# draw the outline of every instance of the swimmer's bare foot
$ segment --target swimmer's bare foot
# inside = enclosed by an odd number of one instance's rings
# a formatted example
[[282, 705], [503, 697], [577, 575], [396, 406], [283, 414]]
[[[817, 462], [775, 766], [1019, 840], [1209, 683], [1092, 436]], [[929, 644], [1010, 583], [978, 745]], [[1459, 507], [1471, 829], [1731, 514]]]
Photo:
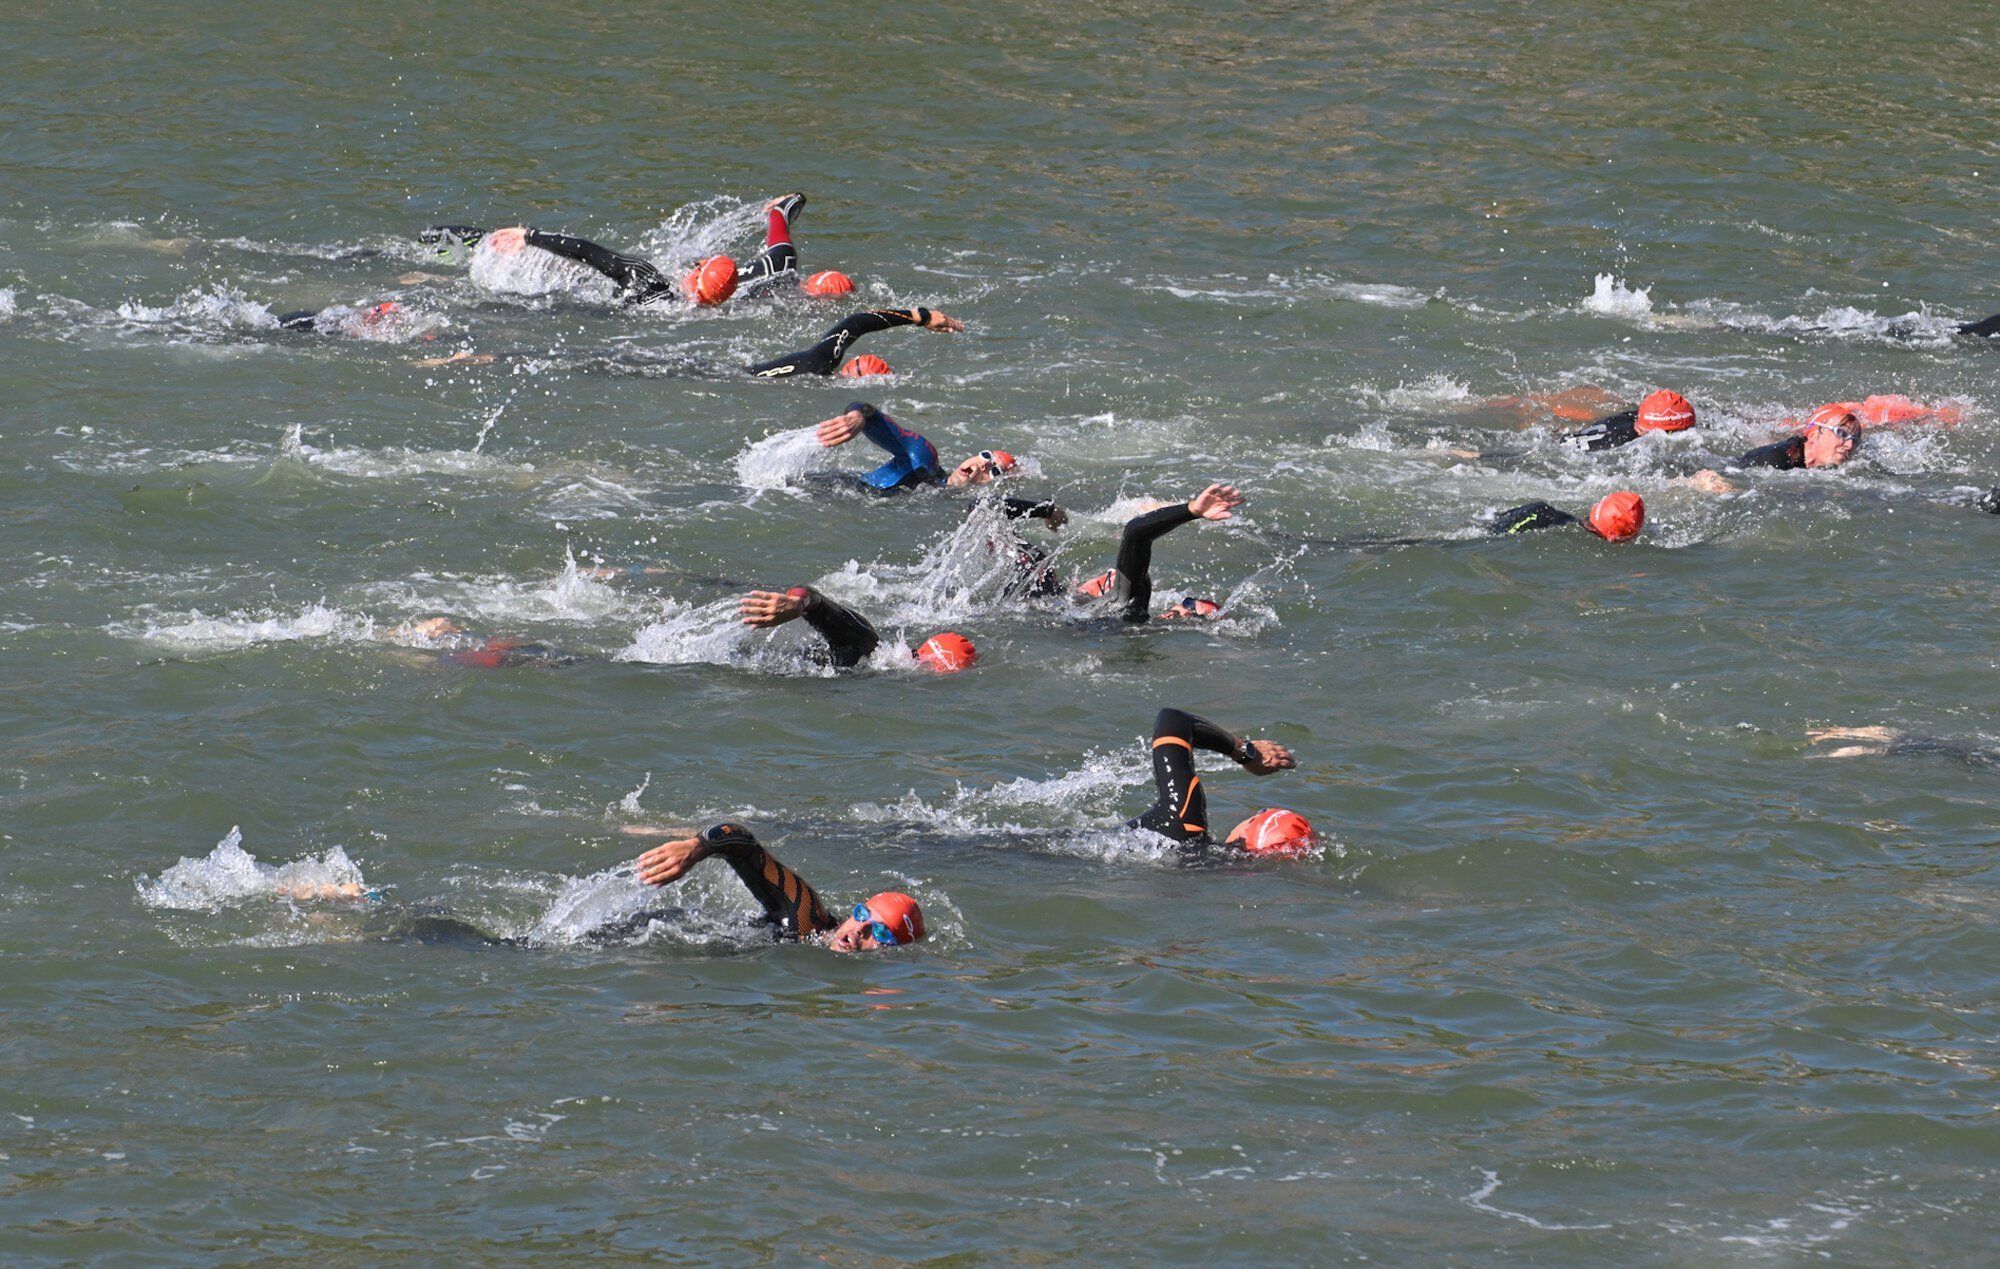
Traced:
[[434, 640], [462, 634], [463, 630], [449, 617], [436, 616], [393, 628], [382, 637], [391, 640], [401, 640], [415, 638]]
[[1810, 742], [1817, 743], [1836, 740], [1855, 740], [1886, 744], [1893, 743], [1904, 735], [1901, 731], [1885, 726], [1869, 726], [1854, 728], [1817, 728], [1808, 730], [1807, 735]]
[[366, 888], [357, 883], [298, 882], [279, 883], [275, 891], [276, 896], [298, 902], [350, 901], [366, 898]]
[[401, 275], [397, 280], [400, 285], [411, 286], [435, 282], [441, 282], [446, 280], [443, 276], [419, 271], [413, 271]]

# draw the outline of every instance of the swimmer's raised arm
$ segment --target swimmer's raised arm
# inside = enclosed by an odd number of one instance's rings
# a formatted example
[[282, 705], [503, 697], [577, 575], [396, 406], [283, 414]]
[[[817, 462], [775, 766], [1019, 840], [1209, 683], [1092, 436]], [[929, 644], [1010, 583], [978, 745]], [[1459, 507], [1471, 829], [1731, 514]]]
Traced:
[[838, 668], [851, 668], [872, 654], [882, 640], [866, 618], [809, 587], [798, 586], [782, 592], [752, 590], [738, 602], [744, 624], [759, 628], [772, 628], [802, 617], [827, 641], [829, 662]]
[[744, 883], [763, 910], [764, 919], [776, 927], [780, 937], [791, 939], [831, 932], [842, 924], [830, 917], [814, 890], [789, 868], [774, 857], [742, 826], [724, 822], [694, 835], [671, 840], [643, 853], [637, 860], [639, 881], [659, 887], [678, 881], [699, 862], [719, 854]]

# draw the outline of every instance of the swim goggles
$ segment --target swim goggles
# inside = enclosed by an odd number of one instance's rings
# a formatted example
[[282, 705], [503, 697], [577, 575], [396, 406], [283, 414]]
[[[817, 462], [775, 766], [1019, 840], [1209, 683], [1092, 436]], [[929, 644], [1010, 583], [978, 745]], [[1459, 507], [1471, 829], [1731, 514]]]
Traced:
[[1005, 470], [992, 450], [982, 450], [978, 456], [988, 464], [988, 471], [991, 476], [997, 478], [1005, 474]]
[[879, 946], [895, 946], [900, 943], [896, 933], [876, 918], [865, 902], [856, 904], [851, 915], [853, 919], [864, 923], [864, 931], [874, 938]]
[[1859, 434], [1857, 430], [1846, 425], [1827, 422], [1814, 422], [1809, 425], [1808, 430], [1823, 429], [1833, 432], [1838, 436], [1850, 442], [1858, 442]]

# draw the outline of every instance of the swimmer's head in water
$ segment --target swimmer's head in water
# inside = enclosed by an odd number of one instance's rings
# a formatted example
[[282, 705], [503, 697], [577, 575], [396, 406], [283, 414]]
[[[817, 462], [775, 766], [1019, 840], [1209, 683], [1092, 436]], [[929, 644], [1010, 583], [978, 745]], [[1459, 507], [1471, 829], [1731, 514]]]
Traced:
[[850, 952], [906, 945], [923, 940], [927, 933], [920, 908], [915, 899], [905, 893], [892, 891], [877, 893], [865, 902], [856, 905], [849, 916], [830, 935], [829, 944], [835, 951]]
[[1221, 605], [1213, 601], [1192, 596], [1183, 598], [1179, 603], [1162, 611], [1159, 615], [1159, 620], [1195, 620], [1210, 619], [1220, 614], [1222, 610]]
[[933, 636], [915, 650], [913, 656], [919, 662], [935, 672], [943, 674], [954, 673], [971, 667], [977, 660], [977, 651], [970, 640], [955, 632], [945, 632]]
[[1281, 808], [1269, 808], [1256, 813], [1233, 828], [1225, 839], [1227, 843], [1253, 854], [1266, 855], [1299, 854], [1311, 850], [1316, 844], [1316, 837], [1310, 823], [1297, 813]]
[[1641, 401], [1634, 429], [1639, 433], [1679, 431], [1694, 427], [1697, 415], [1690, 403], [1677, 392], [1662, 389], [1654, 392]]
[[375, 326], [388, 319], [400, 310], [400, 305], [393, 301], [384, 301], [365, 309], [362, 316], [363, 323], [369, 326]]
[[738, 280], [736, 263], [731, 257], [719, 255], [706, 260], [687, 274], [683, 281], [683, 289], [689, 299], [701, 306], [719, 305], [731, 297], [736, 289]]
[[1075, 594], [1080, 599], [1100, 599], [1110, 592], [1116, 581], [1116, 570], [1106, 570], [1105, 572], [1079, 583], [1075, 588]]
[[819, 298], [832, 298], [850, 294], [855, 290], [854, 282], [846, 275], [832, 269], [812, 274], [801, 283], [801, 291], [808, 296]]
[[887, 362], [872, 354], [862, 354], [851, 359], [840, 368], [839, 374], [846, 377], [865, 377], [894, 374]]
[[1018, 463], [1014, 456], [1007, 451], [994, 449], [983, 451], [964, 460], [947, 476], [947, 484], [955, 487], [970, 484], [983, 484], [1016, 470]]
[[1849, 458], [1857, 445], [1863, 430], [1861, 421], [1852, 411], [1841, 405], [1821, 407], [1808, 421], [1804, 437], [1804, 459], [1806, 467], [1824, 467], [1837, 466]]
[[1638, 494], [1630, 491], [1619, 491], [1605, 497], [1592, 507], [1587, 519], [1587, 528], [1608, 542], [1623, 542], [1631, 540], [1639, 534], [1644, 524], [1645, 512], [1643, 501]]

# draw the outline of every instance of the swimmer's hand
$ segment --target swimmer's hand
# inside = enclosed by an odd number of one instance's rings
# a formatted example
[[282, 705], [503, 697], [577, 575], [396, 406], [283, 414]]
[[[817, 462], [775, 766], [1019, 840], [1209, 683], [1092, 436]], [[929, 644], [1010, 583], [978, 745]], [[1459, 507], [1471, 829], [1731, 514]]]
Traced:
[[808, 601], [805, 597], [788, 592], [752, 591], [739, 600], [739, 609], [744, 625], [761, 628], [777, 627], [803, 615]]
[[950, 333], [956, 333], [964, 331], [965, 327], [963, 322], [937, 310], [929, 310], [929, 318], [925, 329]]
[[1466, 461], [1474, 461], [1479, 459], [1483, 456], [1481, 450], [1465, 447], [1452, 446], [1447, 448], [1443, 451], [1451, 457]]
[[1719, 496], [1732, 494], [1738, 491], [1736, 485], [1713, 469], [1702, 469], [1683, 479], [1682, 483], [1706, 493]]
[[485, 236], [484, 240], [497, 254], [508, 255], [517, 254], [526, 247], [525, 237], [528, 230], [522, 226], [515, 226], [495, 230]]
[[824, 447], [835, 447], [847, 442], [860, 432], [864, 424], [864, 419], [860, 410], [850, 410], [843, 414], [816, 424], [815, 433], [818, 442]]
[[1068, 521], [1068, 516], [1066, 511], [1058, 505], [1051, 504], [1048, 515], [1044, 519], [1045, 526], [1052, 532], [1061, 529]]
[[1834, 727], [1809, 729], [1807, 733], [1809, 741], [1816, 743], [1835, 740], [1859, 740], [1888, 744], [1900, 739], [1903, 733], [1896, 729], [1884, 726], [1870, 726], [1853, 728], [1838, 728]]
[[414, 359], [412, 363], [420, 367], [431, 368], [454, 364], [469, 364], [480, 365], [489, 364], [496, 360], [496, 355], [476, 353], [466, 350], [462, 350], [446, 356]]
[[667, 842], [643, 853], [637, 860], [638, 878], [644, 884], [658, 886], [669, 884], [679, 879], [706, 856], [706, 845], [698, 835], [690, 835]]
[[1188, 510], [1197, 517], [1214, 521], [1223, 521], [1233, 518], [1235, 508], [1243, 501], [1243, 497], [1233, 486], [1217, 483], [1209, 486], [1187, 503]]
[[1245, 742], [1245, 755], [1241, 760], [1241, 765], [1253, 774], [1261, 776], [1296, 767], [1296, 759], [1289, 749], [1273, 741], [1256, 740]]

